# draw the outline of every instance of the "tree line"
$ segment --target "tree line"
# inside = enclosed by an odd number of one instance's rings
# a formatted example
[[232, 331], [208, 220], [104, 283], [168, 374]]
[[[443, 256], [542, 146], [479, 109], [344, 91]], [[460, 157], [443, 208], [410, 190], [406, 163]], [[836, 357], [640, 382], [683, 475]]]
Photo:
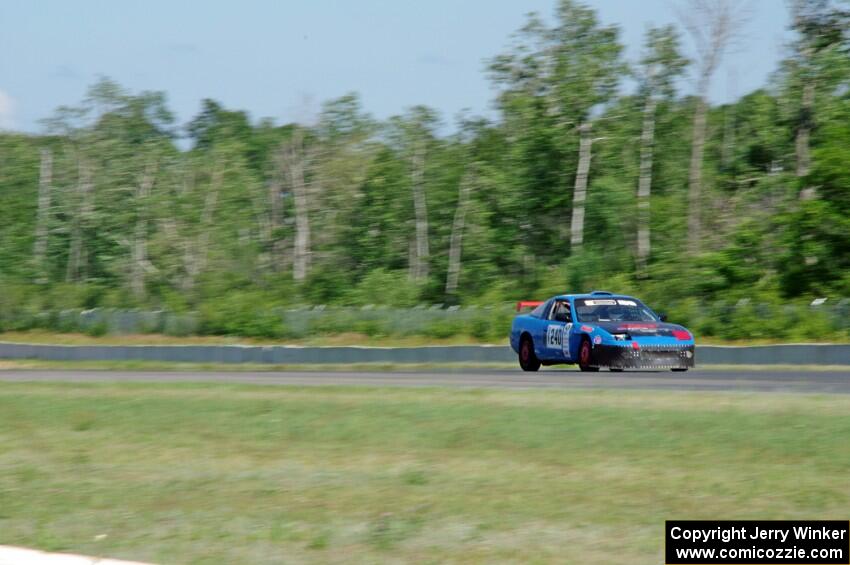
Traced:
[[[58, 108], [40, 135], [0, 133], [0, 307], [43, 309], [103, 306], [185, 309], [215, 308], [227, 300], [247, 309], [289, 304], [348, 304], [491, 303], [596, 287], [641, 294], [654, 301], [759, 299], [778, 303], [799, 297], [849, 295], [850, 286], [850, 21], [846, 2], [800, 0], [790, 3], [794, 39], [769, 83], [729, 104], [711, 105], [706, 95], [722, 61], [736, 44], [745, 45], [744, 14], [728, 0], [696, 0], [682, 5], [681, 24], [648, 28], [639, 61], [626, 61], [618, 27], [603, 24], [593, 9], [573, 0], [559, 0], [553, 19], [531, 15], [504, 51], [487, 62], [486, 71], [496, 90], [497, 119], [461, 114], [450, 125], [433, 109], [420, 105], [381, 122], [368, 115], [356, 93], [325, 102], [315, 120], [281, 125], [207, 99], [198, 115], [180, 128], [162, 92], [130, 92], [106, 77], [93, 84], [81, 104]], [[680, 91], [686, 76], [695, 79], [691, 95]]]

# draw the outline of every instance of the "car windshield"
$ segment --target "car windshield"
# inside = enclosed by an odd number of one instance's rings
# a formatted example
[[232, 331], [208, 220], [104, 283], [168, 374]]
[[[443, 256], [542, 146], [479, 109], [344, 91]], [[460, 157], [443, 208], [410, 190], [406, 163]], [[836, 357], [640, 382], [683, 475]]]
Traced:
[[652, 311], [640, 302], [633, 299], [607, 298], [603, 299], [579, 299], [575, 300], [577, 319], [581, 322], [655, 322], [659, 320]]

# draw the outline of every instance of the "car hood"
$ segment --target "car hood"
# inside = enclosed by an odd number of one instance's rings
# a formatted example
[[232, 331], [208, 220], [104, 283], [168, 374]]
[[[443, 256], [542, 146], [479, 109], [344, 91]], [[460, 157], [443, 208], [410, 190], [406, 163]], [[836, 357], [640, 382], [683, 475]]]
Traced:
[[673, 331], [688, 331], [680, 325], [663, 322], [597, 322], [589, 324], [600, 328], [611, 334], [618, 333], [627, 333], [634, 338], [641, 337], [673, 337]]

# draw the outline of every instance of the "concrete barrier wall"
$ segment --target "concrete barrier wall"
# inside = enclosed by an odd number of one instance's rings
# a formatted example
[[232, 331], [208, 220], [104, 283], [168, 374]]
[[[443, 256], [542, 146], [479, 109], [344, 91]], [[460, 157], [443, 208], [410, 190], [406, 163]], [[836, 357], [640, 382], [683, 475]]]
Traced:
[[[391, 363], [490, 363], [513, 362], [517, 359], [515, 354], [508, 346], [443, 346], [421, 347], [327, 347], [203, 345], [168, 346], [76, 346], [10, 343], [0, 342], [0, 358], [11, 359], [111, 361], [131, 360], [206, 363], [312, 364]], [[762, 346], [697, 346], [696, 357], [697, 365], [731, 364], [850, 365], [850, 345], [822, 344], [790, 344]]]
[[824, 365], [850, 365], [850, 344], [784, 344], [782, 345], [748, 346], [697, 346], [696, 357], [698, 364], [755, 364]]

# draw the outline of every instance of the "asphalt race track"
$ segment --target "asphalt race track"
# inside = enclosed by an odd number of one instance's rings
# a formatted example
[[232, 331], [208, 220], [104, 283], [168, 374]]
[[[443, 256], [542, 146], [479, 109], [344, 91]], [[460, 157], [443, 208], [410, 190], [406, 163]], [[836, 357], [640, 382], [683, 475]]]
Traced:
[[205, 382], [273, 385], [324, 386], [368, 386], [493, 388], [524, 389], [616, 389], [789, 392], [824, 393], [850, 393], [850, 370], [824, 371], [729, 370], [725, 371], [692, 370], [680, 373], [666, 371], [613, 373], [609, 372], [583, 373], [573, 370], [544, 370], [537, 373], [524, 373], [517, 369], [466, 369], [454, 371], [340, 371], [324, 372], [314, 371], [270, 372], [188, 372], [77, 370], [0, 370], [0, 382]]

